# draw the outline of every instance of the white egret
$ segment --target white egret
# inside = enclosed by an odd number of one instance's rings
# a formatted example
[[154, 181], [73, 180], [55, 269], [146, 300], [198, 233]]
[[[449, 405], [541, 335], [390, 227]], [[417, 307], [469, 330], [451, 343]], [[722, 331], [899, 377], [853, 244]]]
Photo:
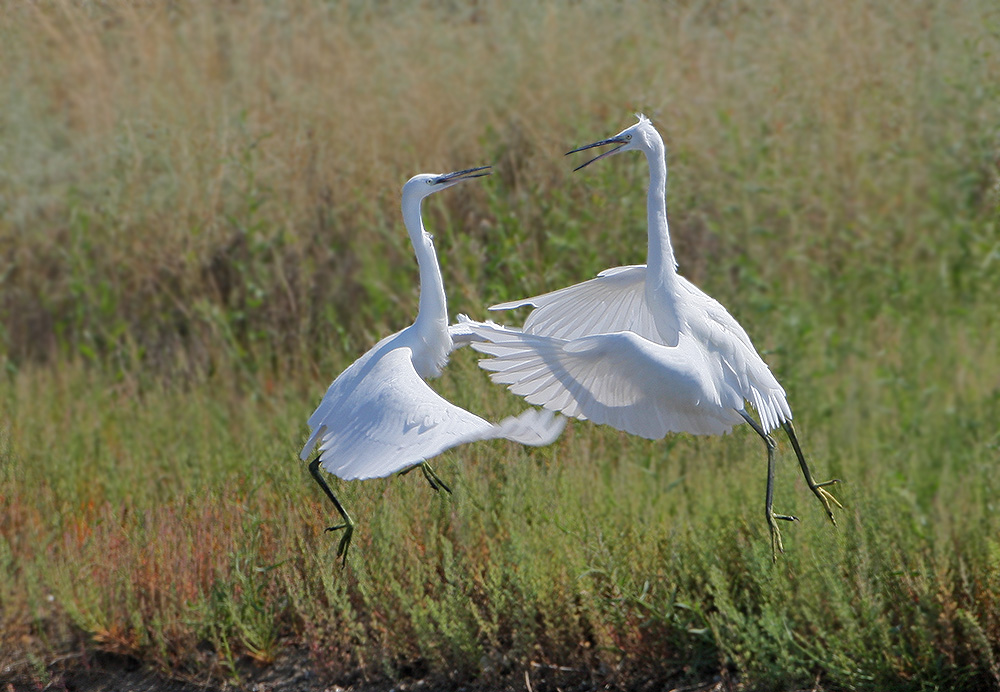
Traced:
[[[572, 150], [569, 154], [605, 145], [617, 145], [574, 170], [616, 153], [637, 150], [646, 155], [650, 176], [647, 198], [648, 232], [648, 264], [609, 268], [591, 280], [542, 295], [492, 306], [491, 311], [534, 306], [521, 330], [504, 329], [493, 324], [476, 324], [472, 330], [489, 343], [473, 343], [473, 348], [495, 357], [479, 362], [496, 383], [508, 384], [510, 390], [537, 405], [654, 440], [670, 433], [721, 434], [746, 421], [767, 445], [768, 464], [765, 506], [774, 556], [783, 549], [776, 519], [796, 520], [773, 512], [774, 442], [769, 432], [780, 425], [788, 435], [808, 485], [835, 524], [831, 503], [841, 506], [825, 488], [837, 480], [815, 483], [795, 435], [785, 392], [753, 346], [745, 331], [723, 306], [678, 273], [668, 230], [665, 195], [667, 172], [664, 143], [650, 121], [640, 114], [638, 123], [612, 137]], [[759, 423], [747, 412], [746, 401], [758, 412]]]
[[413, 324], [385, 338], [345, 370], [332, 383], [308, 423], [312, 431], [299, 456], [305, 461], [318, 442], [320, 452], [309, 465], [310, 472], [343, 518], [343, 523], [326, 530], [345, 529], [336, 555], [345, 559], [355, 524], [320, 474], [320, 467], [344, 480], [372, 479], [408, 471], [419, 465], [432, 488], [450, 491], [425, 462], [448, 449], [467, 442], [503, 438], [535, 446], [549, 444], [559, 436], [567, 420], [548, 411], [530, 409], [495, 425], [445, 400], [426, 384], [423, 379], [439, 375], [454, 347], [469, 342], [471, 333], [464, 323], [449, 328], [445, 291], [431, 235], [424, 230], [421, 214], [422, 200], [427, 196], [467, 180], [490, 174], [488, 166], [439, 175], [425, 173], [411, 178], [402, 188], [402, 215], [416, 255], [420, 276], [419, 312]]

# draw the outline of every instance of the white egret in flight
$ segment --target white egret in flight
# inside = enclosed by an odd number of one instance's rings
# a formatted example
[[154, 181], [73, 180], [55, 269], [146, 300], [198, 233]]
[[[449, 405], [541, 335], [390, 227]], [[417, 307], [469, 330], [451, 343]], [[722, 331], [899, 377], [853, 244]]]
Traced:
[[[667, 172], [664, 143], [650, 121], [640, 114], [639, 122], [614, 136], [574, 150], [570, 154], [605, 145], [617, 145], [574, 170], [619, 152], [639, 150], [647, 157], [650, 175], [647, 199], [648, 229], [648, 264], [609, 268], [591, 280], [538, 296], [492, 306], [490, 310], [505, 310], [529, 305], [534, 307], [520, 330], [506, 329], [490, 323], [478, 323], [471, 328], [488, 343], [473, 343], [474, 348], [492, 357], [479, 363], [494, 379], [531, 403], [571, 416], [604, 424], [650, 439], [659, 439], [670, 433], [723, 434], [745, 421], [757, 432], [767, 446], [766, 515], [772, 541], [772, 558], [783, 549], [776, 519], [793, 520], [797, 518], [773, 512], [774, 441], [768, 432], [781, 425], [789, 437], [810, 490], [819, 498], [832, 522], [836, 523], [830, 503], [841, 505], [825, 488], [838, 481], [815, 482], [796, 438], [784, 390], [755, 349], [744, 329], [723, 306], [678, 273], [668, 230], [665, 195]], [[759, 423], [747, 412], [746, 401], [758, 412]]]
[[535, 446], [551, 444], [562, 431], [567, 420], [550, 412], [532, 408], [495, 425], [445, 400], [423, 381], [440, 374], [455, 346], [468, 343], [471, 333], [464, 323], [449, 328], [445, 291], [431, 235], [424, 230], [421, 214], [422, 200], [431, 194], [471, 179], [490, 174], [488, 166], [439, 175], [425, 173], [411, 178], [402, 188], [402, 213], [417, 259], [420, 277], [419, 311], [413, 324], [385, 338], [346, 369], [332, 383], [308, 423], [312, 431], [299, 456], [305, 461], [318, 442], [320, 451], [308, 468], [344, 520], [326, 531], [345, 529], [336, 554], [345, 561], [355, 524], [319, 473], [320, 467], [344, 480], [371, 479], [408, 471], [419, 465], [432, 488], [450, 491], [425, 462], [448, 449], [467, 442], [503, 438]]

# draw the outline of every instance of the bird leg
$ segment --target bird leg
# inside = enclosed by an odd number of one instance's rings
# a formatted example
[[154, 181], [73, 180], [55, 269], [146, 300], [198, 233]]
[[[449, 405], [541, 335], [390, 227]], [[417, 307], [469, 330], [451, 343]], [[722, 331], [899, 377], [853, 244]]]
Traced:
[[778, 552], [784, 552], [779, 530], [776, 520], [780, 519], [786, 521], [798, 521], [797, 517], [790, 515], [775, 514], [773, 510], [773, 491], [775, 468], [775, 461], [774, 454], [776, 445], [772, 437], [766, 433], [760, 425], [746, 412], [742, 410], [738, 412], [762, 439], [766, 445], [768, 458], [767, 483], [765, 497], [765, 512], [770, 532], [772, 548], [772, 562], [776, 562]]
[[450, 495], [452, 492], [450, 488], [440, 479], [430, 466], [430, 465], [425, 462], [420, 465], [424, 476], [435, 491], [438, 491], [442, 489]]
[[832, 523], [837, 525], [831, 506], [831, 502], [843, 510], [843, 507], [833, 495], [823, 488], [841, 482], [838, 478], [819, 483], [814, 481], [797, 439], [791, 421], [784, 421], [782, 426], [789, 438], [797, 457], [808, 487], [820, 499]]
[[427, 462], [423, 462], [417, 466], [413, 466], [402, 471], [397, 474], [401, 476], [407, 474], [416, 468], [420, 468], [424, 476], [434, 491], [438, 491], [443, 490], [452, 495], [451, 489], [440, 479]]
[[354, 528], [354, 522], [337, 499], [320, 473], [319, 469], [320, 461], [320, 454], [309, 465], [309, 469], [312, 475], [331, 501], [344, 520], [343, 524], [329, 527], [324, 530], [328, 532], [341, 529], [345, 530], [337, 550], [337, 557], [342, 557], [342, 564], [346, 567], [346, 562], [347, 552], [351, 541]]

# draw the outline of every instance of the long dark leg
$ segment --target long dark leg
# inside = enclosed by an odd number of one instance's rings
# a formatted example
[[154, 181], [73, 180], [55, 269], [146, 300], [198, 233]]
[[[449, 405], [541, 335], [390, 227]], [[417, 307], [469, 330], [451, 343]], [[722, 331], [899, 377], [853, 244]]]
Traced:
[[405, 475], [416, 468], [420, 468], [424, 476], [434, 491], [438, 491], [443, 490], [452, 495], [451, 489], [440, 479], [427, 462], [422, 462], [421, 464], [406, 469], [398, 473], [399, 476]]
[[779, 519], [789, 521], [798, 521], [797, 517], [790, 515], [775, 514], [773, 510], [773, 491], [775, 468], [774, 454], [776, 445], [772, 437], [766, 433], [763, 429], [744, 409], [738, 412], [762, 439], [767, 447], [768, 465], [765, 504], [765, 512], [771, 536], [772, 550], [772, 562], [776, 561], [778, 551], [784, 553], [779, 529], [775, 520]]
[[789, 438], [797, 457], [805, 479], [810, 489], [819, 499], [822, 503], [832, 523], [836, 526], [836, 521], [832, 511], [831, 502], [843, 510], [843, 507], [835, 497], [823, 488], [841, 482], [838, 478], [820, 483], [815, 482], [802, 452], [791, 421], [785, 421], [782, 426]]
[[343, 558], [342, 564], [346, 565], [347, 552], [351, 541], [354, 527], [354, 522], [337, 499], [320, 473], [320, 454], [309, 465], [309, 471], [331, 501], [344, 520], [343, 524], [338, 525], [326, 528], [325, 531], [332, 531], [344, 529], [344, 533], [338, 547], [337, 556]]
[[437, 475], [430, 466], [430, 465], [425, 462], [420, 465], [424, 476], [435, 491], [443, 490], [449, 494], [453, 494], [451, 490]]

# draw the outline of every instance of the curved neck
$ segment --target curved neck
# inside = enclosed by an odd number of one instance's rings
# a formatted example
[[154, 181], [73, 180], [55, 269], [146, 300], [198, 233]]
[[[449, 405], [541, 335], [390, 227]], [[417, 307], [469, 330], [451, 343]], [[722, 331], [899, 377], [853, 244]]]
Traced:
[[647, 265], [649, 273], [666, 276], [676, 274], [677, 267], [669, 235], [665, 196], [666, 192], [667, 170], [665, 151], [662, 139], [657, 136], [653, 140], [653, 148], [645, 152], [650, 174], [647, 195], [648, 247]]
[[441, 273], [431, 237], [423, 228], [421, 209], [422, 198], [413, 200], [404, 199], [402, 205], [403, 218], [417, 259], [420, 277], [420, 289], [418, 313], [414, 324], [443, 322], [446, 329], [448, 318], [445, 292]]

